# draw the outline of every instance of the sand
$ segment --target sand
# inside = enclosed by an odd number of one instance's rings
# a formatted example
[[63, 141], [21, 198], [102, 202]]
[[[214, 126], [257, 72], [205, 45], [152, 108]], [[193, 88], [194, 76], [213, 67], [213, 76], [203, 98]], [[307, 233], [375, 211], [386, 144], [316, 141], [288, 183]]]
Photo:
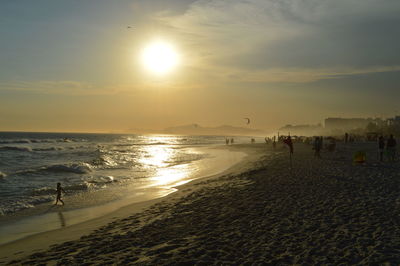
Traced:
[[[235, 145], [230, 148], [252, 151], [247, 160], [221, 175], [194, 181], [179, 188], [178, 192], [159, 200], [143, 205], [141, 210], [126, 208], [109, 221], [95, 222], [85, 228], [95, 230], [75, 240], [56, 244], [47, 249], [27, 256], [30, 251], [26, 247], [28, 239], [19, 241], [19, 246], [25, 251], [22, 255], [7, 247], [0, 247], [0, 252], [8, 251], [7, 256], [0, 259], [3, 263], [32, 265], [45, 263], [62, 265], [119, 264], [157, 265], [172, 264], [197, 264], [201, 265], [220, 264], [269, 264], [273, 265], [299, 264], [303, 265], [318, 264], [377, 264], [398, 265], [400, 261], [400, 163], [377, 163], [374, 144], [358, 144], [340, 145], [335, 153], [322, 152], [322, 159], [314, 159], [310, 145], [296, 144], [292, 168], [289, 163], [288, 155], [282, 146], [277, 152], [267, 153], [265, 144]], [[351, 156], [358, 149], [367, 150], [367, 163], [362, 165], [352, 165]], [[46, 237], [42, 235], [38, 241], [46, 242]], [[44, 235], [51, 237], [51, 232]]]

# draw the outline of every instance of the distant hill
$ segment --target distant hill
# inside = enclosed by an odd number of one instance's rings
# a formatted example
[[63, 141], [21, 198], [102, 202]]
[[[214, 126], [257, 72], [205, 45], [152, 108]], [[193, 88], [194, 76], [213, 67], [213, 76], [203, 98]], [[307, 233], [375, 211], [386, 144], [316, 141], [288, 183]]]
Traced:
[[263, 131], [258, 129], [254, 129], [241, 127], [236, 127], [228, 125], [224, 125], [216, 127], [204, 127], [197, 124], [192, 124], [188, 125], [185, 125], [165, 128], [164, 132], [168, 134], [172, 134], [195, 135], [218, 135], [225, 136], [230, 135], [251, 136], [263, 135], [267, 134]]

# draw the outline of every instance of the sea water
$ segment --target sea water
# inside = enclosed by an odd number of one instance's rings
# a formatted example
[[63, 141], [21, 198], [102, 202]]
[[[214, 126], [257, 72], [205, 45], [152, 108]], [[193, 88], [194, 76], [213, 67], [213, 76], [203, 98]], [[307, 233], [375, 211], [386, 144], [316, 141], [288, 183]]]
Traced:
[[[55, 200], [56, 185], [59, 181], [66, 192], [63, 197], [65, 204], [63, 212], [107, 204], [123, 199], [131, 198], [139, 201], [165, 195], [174, 191], [174, 186], [187, 182], [202, 175], [214, 174], [220, 170], [224, 170], [218, 160], [224, 161], [226, 167], [230, 165], [226, 163], [229, 151], [209, 148], [225, 144], [225, 138], [218, 136], [137, 135], [49, 133], [26, 133], [0, 132], [0, 226], [14, 217], [32, 216], [60, 210], [50, 209]], [[235, 137], [235, 143], [249, 143], [251, 138], [245, 137]]]

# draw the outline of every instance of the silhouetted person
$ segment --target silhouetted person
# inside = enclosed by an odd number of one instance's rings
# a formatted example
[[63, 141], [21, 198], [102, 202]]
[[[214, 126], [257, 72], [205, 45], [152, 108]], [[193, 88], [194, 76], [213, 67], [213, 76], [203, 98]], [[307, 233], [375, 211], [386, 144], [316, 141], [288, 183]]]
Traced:
[[64, 203], [62, 199], [61, 200], [62, 192], [65, 193], [64, 189], [61, 187], [61, 183], [57, 183], [57, 187], [56, 191], [57, 195], [56, 197], [56, 201], [55, 205], [59, 204], [58, 203], [59, 200], [62, 204], [63, 206], [64, 204]]
[[314, 157], [321, 158], [320, 152], [322, 143], [321, 142], [320, 137], [316, 137], [315, 141], [314, 142], [314, 148], [313, 146], [314, 152]]
[[395, 160], [396, 151], [396, 147], [397, 143], [392, 134], [391, 134], [388, 140], [387, 141], [386, 147], [388, 154], [390, 162]]
[[345, 134], [345, 143], [348, 143], [349, 139], [349, 136], [347, 132]]
[[230, 143], [233, 144], [234, 142], [234, 140], [235, 139], [231, 138]]
[[230, 144], [229, 143], [229, 140], [230, 139], [226, 138], [226, 145]]
[[286, 144], [287, 144], [290, 150], [290, 154], [293, 154], [293, 143], [291, 137], [292, 136], [288, 136], [287, 138], [282, 141]]
[[385, 140], [383, 136], [380, 136], [378, 140], [379, 156], [379, 158], [381, 162], [383, 161], [383, 157], [385, 146]]

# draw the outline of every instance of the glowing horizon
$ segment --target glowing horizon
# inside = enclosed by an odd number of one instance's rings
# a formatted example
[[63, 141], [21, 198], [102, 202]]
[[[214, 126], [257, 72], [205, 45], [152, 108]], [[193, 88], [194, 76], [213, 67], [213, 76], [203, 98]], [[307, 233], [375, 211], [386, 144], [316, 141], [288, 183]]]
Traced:
[[83, 2], [41, 0], [35, 1], [22, 0], [18, 1], [1, 1], [0, 6], [2, 41], [0, 47], [0, 130], [15, 131], [100, 132], [133, 132], [144, 129], [159, 130], [172, 126], [198, 123], [205, 126], [231, 125], [242, 126], [243, 117], [251, 117], [251, 127], [270, 130], [289, 124], [317, 124], [327, 117], [391, 117], [397, 114], [400, 82], [399, 21], [400, 2], [386, 0], [365, 2], [361, 0], [338, 1], [292, 0], [278, 3], [272, 0], [230, 1], [215, 0], [211, 2], [194, 0], [148, 1], [121, 0], [117, 2], [98, 0], [95, 5]]

